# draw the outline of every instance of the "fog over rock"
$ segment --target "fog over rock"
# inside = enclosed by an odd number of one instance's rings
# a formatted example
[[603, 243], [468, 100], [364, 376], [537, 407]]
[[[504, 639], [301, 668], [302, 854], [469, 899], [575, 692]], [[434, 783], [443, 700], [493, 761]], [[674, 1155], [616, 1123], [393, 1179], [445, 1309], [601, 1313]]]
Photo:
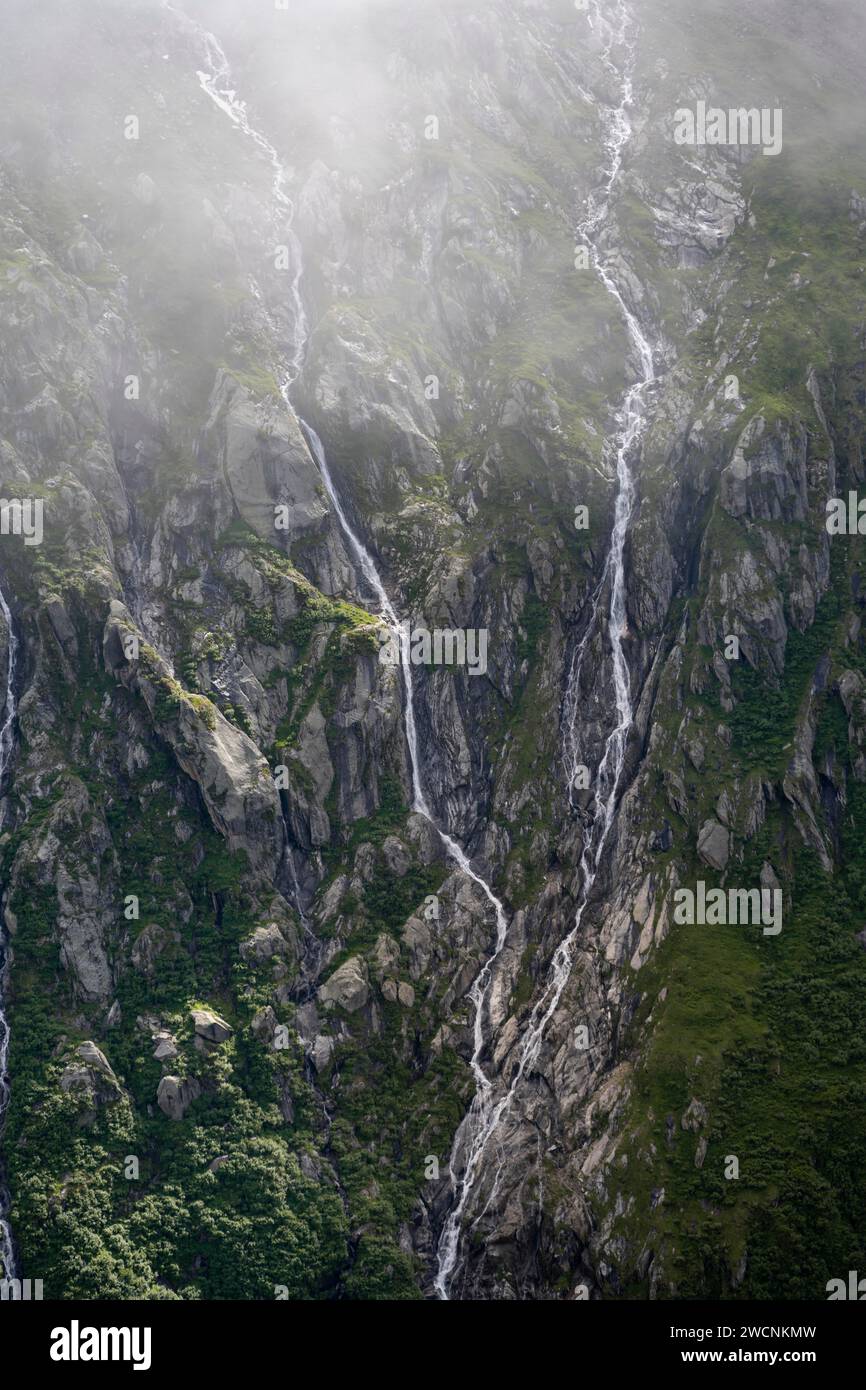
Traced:
[[[4, 0], [0, 110], [0, 1276], [41, 1277], [52, 1300], [824, 1300], [827, 1280], [862, 1266], [864, 1056], [866, 824], [866, 466], [866, 178], [862, 68], [866, 15], [848, 0], [471, 0], [43, 0]], [[782, 926], [681, 924], [673, 895], [709, 889], [780, 891]]]

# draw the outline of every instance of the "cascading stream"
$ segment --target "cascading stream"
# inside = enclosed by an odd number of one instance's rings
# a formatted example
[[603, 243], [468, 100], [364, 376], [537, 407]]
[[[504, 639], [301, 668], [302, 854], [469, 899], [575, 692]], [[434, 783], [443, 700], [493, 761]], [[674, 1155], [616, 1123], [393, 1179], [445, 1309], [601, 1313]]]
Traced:
[[[490, 1142], [512, 1105], [522, 1080], [537, 1061], [548, 1024], [557, 1007], [572, 970], [573, 951], [614, 820], [632, 715], [629, 674], [623, 646], [627, 618], [624, 555], [635, 490], [630, 463], [645, 428], [645, 393], [654, 379], [653, 349], [602, 259], [598, 240], [632, 129], [628, 111], [633, 101], [634, 41], [629, 39], [631, 17], [624, 3], [617, 4], [612, 25], [593, 0], [589, 21], [606, 37], [601, 61], [618, 83], [621, 103], [608, 112], [605, 146], [608, 159], [601, 191], [589, 199], [586, 216], [578, 225], [578, 234], [587, 247], [592, 266], [623, 315], [640, 370], [640, 380], [630, 387], [616, 419], [616, 472], [618, 487], [610, 548], [601, 581], [593, 595], [591, 617], [572, 664], [566, 698], [566, 765], [569, 793], [575, 784], [580, 759], [577, 726], [580, 680], [584, 656], [596, 621], [607, 582], [610, 586], [609, 630], [617, 721], [607, 739], [597, 774], [595, 793], [596, 814], [585, 833], [580, 866], [581, 889], [573, 929], [555, 950], [544, 992], [534, 1006], [518, 1045], [517, 1064], [506, 1092], [494, 1101], [487, 1097], [481, 1124], [472, 1138], [457, 1201], [446, 1222], [439, 1244], [436, 1289], [446, 1299], [458, 1266], [463, 1221], [472, 1204], [482, 1162]], [[612, 54], [624, 47], [626, 56], [622, 70], [616, 68]], [[499, 1185], [500, 1164], [485, 1209], [493, 1202]]]
[[[238, 97], [233, 85], [229, 61], [217, 38], [166, 0], [162, 5], [199, 43], [207, 65], [206, 70], [197, 70], [196, 74], [200, 87], [221, 112], [265, 155], [273, 172], [272, 194], [276, 205], [284, 215], [283, 231], [293, 267], [293, 277], [290, 291], [295, 329], [293, 354], [287, 366], [281, 389], [288, 404], [286, 392], [298, 375], [309, 335], [309, 325], [300, 290], [302, 267], [301, 249], [291, 225], [294, 212], [293, 202], [285, 191], [288, 175], [274, 146], [250, 124], [245, 103]], [[295, 903], [303, 930], [310, 940], [314, 939], [303, 905], [303, 898], [294, 855], [288, 836], [288, 823], [285, 858], [292, 884]], [[256, 299], [261, 297], [254, 283], [252, 287]]]
[[[483, 1021], [495, 963], [506, 943], [508, 923], [504, 907], [483, 877], [477, 873], [457, 841], [438, 826], [424, 791], [414, 705], [415, 695], [411, 661], [409, 624], [399, 619], [370, 552], [352, 526], [333, 479], [322, 442], [313, 427], [298, 416], [340, 526], [363, 577], [379, 603], [382, 618], [397, 641], [405, 693], [405, 726], [412, 781], [412, 809], [430, 821], [452, 861], [480, 888], [495, 912], [496, 936], [493, 949], [467, 994], [474, 1010], [472, 1069], [477, 1093], [456, 1137], [454, 1153], [458, 1153], [463, 1136], [484, 1129], [494, 1099], [493, 1086], [480, 1063], [485, 1045]], [[201, 87], [221, 111], [266, 155], [274, 171], [274, 199], [287, 214], [289, 225], [295, 209], [285, 190], [287, 174], [273, 145], [250, 124], [245, 103], [239, 100], [232, 85], [230, 65], [217, 39], [163, 0], [164, 7], [197, 33], [206, 56], [207, 70], [196, 73]], [[311, 330], [300, 291], [303, 262], [300, 243], [288, 224], [286, 232], [294, 272], [291, 291], [293, 307], [294, 347], [279, 386], [287, 407], [295, 414], [289, 392], [300, 370]], [[436, 1287], [444, 1298], [448, 1293]]]
[[[611, 23], [592, 0], [589, 19], [603, 36], [602, 62], [619, 87], [620, 103], [606, 112], [606, 170], [600, 190], [591, 196], [576, 235], [587, 245], [591, 265], [622, 314], [639, 364], [640, 378], [628, 391], [616, 418], [616, 475], [618, 487], [610, 546], [602, 577], [593, 597], [589, 624], [573, 658], [565, 701], [565, 757], [569, 788], [573, 787], [580, 760], [578, 713], [582, 662], [607, 588], [610, 592], [609, 631], [617, 722], [607, 738], [597, 774], [594, 817], [585, 834], [580, 866], [581, 891], [573, 929], [555, 951], [546, 985], [520, 1040], [517, 1065], [508, 1089], [499, 1096], [480, 1062], [485, 1046], [484, 1021], [494, 965], [505, 944], [508, 923], [502, 904], [470, 864], [462, 848], [436, 822], [424, 792], [414, 706], [414, 686], [407, 625], [399, 620], [372, 556], [350, 522], [334, 482], [321, 441], [312, 426], [299, 419], [342, 531], [365, 581], [378, 600], [383, 620], [398, 641], [405, 694], [405, 723], [412, 778], [413, 809], [433, 823], [450, 857], [480, 887], [496, 912], [497, 932], [495, 947], [468, 993], [475, 1011], [472, 1069], [477, 1091], [455, 1139], [450, 1166], [455, 1199], [440, 1236], [435, 1290], [447, 1300], [458, 1264], [463, 1223], [473, 1201], [484, 1156], [523, 1079], [536, 1063], [548, 1024], [558, 1004], [571, 971], [573, 950], [614, 820], [632, 715], [629, 674], [623, 648], [626, 620], [624, 551], [635, 493], [630, 463], [645, 428], [645, 392], [654, 379], [653, 349], [602, 258], [598, 237], [606, 217], [631, 131], [635, 45], [628, 35], [633, 23], [626, 5], [619, 0]], [[285, 190], [289, 177], [273, 145], [250, 124], [246, 104], [239, 99], [232, 84], [230, 65], [217, 39], [164, 1], [164, 6], [195, 32], [205, 55], [206, 69], [196, 73], [201, 87], [222, 113], [253, 142], [272, 164], [274, 201], [287, 216], [286, 236], [292, 259], [293, 348], [280, 386], [287, 407], [294, 412], [289, 394], [301, 368], [310, 330], [300, 290], [303, 261], [300, 245], [290, 226], [294, 208]], [[613, 54], [625, 50], [625, 63], [617, 69]]]
[[[14, 748], [14, 723], [16, 712], [15, 684], [18, 644], [9, 607], [4, 594], [0, 589], [0, 609], [7, 631], [7, 657], [6, 686], [3, 725], [0, 729], [0, 791], [10, 763]], [[4, 1008], [3, 989], [6, 973], [6, 941], [0, 923], [0, 1139], [2, 1139], [5, 1116], [10, 1096], [10, 1085], [8, 1067], [9, 1027]], [[9, 1205], [7, 1192], [0, 1173], [0, 1275], [7, 1279], [15, 1278], [15, 1263], [11, 1229], [7, 1217]], [[3, 823], [3, 812], [0, 808], [0, 830]]]

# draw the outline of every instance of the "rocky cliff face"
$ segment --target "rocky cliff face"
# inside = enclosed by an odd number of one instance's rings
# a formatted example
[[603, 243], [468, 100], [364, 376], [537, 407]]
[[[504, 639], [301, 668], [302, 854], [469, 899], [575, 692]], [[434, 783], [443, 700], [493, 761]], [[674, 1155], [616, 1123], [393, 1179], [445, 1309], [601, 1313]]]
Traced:
[[[862, 1120], [864, 956], [858, 940], [866, 771], [860, 538], [828, 530], [826, 505], [863, 485], [865, 175], [857, 145], [861, 24], [845, 5], [788, 7], [566, 4], [320, 5], [306, 12], [81, 0], [29, 9], [10, 3], [0, 149], [0, 495], [43, 504], [43, 543], [0, 536], [0, 580], [17, 638], [15, 750], [0, 792], [10, 1092], [4, 1147], [17, 1264], [59, 1298], [464, 1297], [822, 1296], [827, 1279], [862, 1262], [864, 1189], [851, 1133]], [[411, 628], [487, 634], [486, 667], [413, 665], [423, 815], [413, 782], [405, 672], [383, 656], [388, 620], [357, 543]], [[624, 396], [641, 374], [628, 314], [651, 345], [656, 378], [647, 391], [623, 556], [625, 621], [611, 640], [612, 554]], [[784, 109], [784, 149], [677, 145], [674, 112], [697, 103]], [[690, 924], [675, 905], [698, 886], [781, 894], [783, 924]], [[616, 643], [626, 662], [631, 718], [596, 873], [584, 855], [603, 813], [600, 777], [613, 729]], [[473, 1164], [467, 1115], [481, 1085], [503, 1106]], [[443, 1235], [462, 1195], [455, 1257], [443, 1282]], [[631, 127], [615, 170], [609, 161], [617, 111]], [[550, 987], [579, 914], [560, 993]], [[70, 97], [96, 71], [87, 104]]]

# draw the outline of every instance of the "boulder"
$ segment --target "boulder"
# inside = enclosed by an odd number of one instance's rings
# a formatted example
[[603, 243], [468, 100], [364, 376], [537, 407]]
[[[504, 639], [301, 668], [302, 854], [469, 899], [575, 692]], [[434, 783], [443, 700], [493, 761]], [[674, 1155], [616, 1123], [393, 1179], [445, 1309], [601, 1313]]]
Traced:
[[211, 1044], [218, 1045], [224, 1043], [232, 1036], [233, 1030], [230, 1025], [211, 1010], [203, 1009], [196, 1009], [191, 1012], [196, 1035]]
[[724, 870], [727, 865], [730, 853], [730, 836], [728, 830], [717, 821], [710, 819], [705, 822], [700, 831], [698, 838], [698, 853], [707, 865], [719, 871]]
[[178, 1055], [178, 1048], [176, 1040], [168, 1030], [161, 1030], [153, 1035], [153, 1040], [156, 1045], [153, 1054], [155, 1059], [161, 1061], [171, 1060]]
[[399, 982], [389, 978], [384, 980], [382, 987], [382, 992], [386, 1001], [392, 1003], [399, 1003], [402, 1007], [410, 1008], [414, 1005], [415, 993], [411, 985], [403, 982]]
[[91, 1041], [84, 1041], [75, 1051], [81, 1062], [68, 1061], [60, 1078], [60, 1087], [65, 1093], [76, 1092], [85, 1093], [89, 1102], [94, 1108], [115, 1102], [122, 1096], [121, 1087], [104, 1053]]
[[386, 933], [381, 933], [377, 939], [373, 954], [373, 960], [380, 974], [398, 967], [400, 960], [400, 948], [395, 939]]
[[277, 923], [270, 923], [256, 928], [252, 936], [242, 942], [239, 949], [242, 959], [256, 963], [264, 963], [276, 957], [283, 958], [290, 956], [290, 949]]
[[404, 877], [411, 866], [411, 858], [406, 848], [398, 838], [392, 835], [386, 838], [382, 846], [382, 854], [386, 864], [391, 873], [398, 877]]
[[351, 1013], [365, 1007], [369, 999], [369, 984], [366, 964], [361, 957], [355, 956], [346, 961], [318, 990], [318, 998], [326, 1009], [337, 1005]]
[[311, 1052], [311, 1059], [316, 1071], [321, 1072], [328, 1066], [333, 1056], [335, 1043], [333, 1038], [323, 1034], [318, 1034], [315, 1039]]
[[201, 1084], [194, 1078], [181, 1079], [175, 1076], [166, 1076], [160, 1081], [157, 1093], [157, 1102], [160, 1108], [170, 1119], [179, 1121], [183, 1119], [188, 1108], [201, 1094]]

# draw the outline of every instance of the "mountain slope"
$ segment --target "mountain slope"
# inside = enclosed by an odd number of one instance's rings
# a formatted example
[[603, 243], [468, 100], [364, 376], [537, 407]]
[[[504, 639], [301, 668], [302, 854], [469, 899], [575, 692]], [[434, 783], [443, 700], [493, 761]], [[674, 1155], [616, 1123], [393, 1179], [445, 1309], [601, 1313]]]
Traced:
[[[861, 20], [845, 5], [785, 6], [570, 4], [323, 5], [267, 14], [229, 4], [45, 3], [36, 16], [13, 0], [3, 61], [0, 494], [43, 500], [44, 542], [0, 537], [0, 581], [17, 639], [15, 747], [1, 791], [10, 1097], [3, 1146], [17, 1264], [59, 1298], [330, 1298], [823, 1297], [826, 1281], [861, 1263], [866, 1200], [855, 1135], [863, 1113], [862, 789], [866, 778], [860, 538], [828, 533], [826, 503], [863, 485], [865, 176], [859, 147]], [[783, 149], [676, 145], [674, 111], [697, 102], [784, 110]], [[418, 628], [487, 633], [487, 670], [383, 660], [390, 619], [357, 544], [362, 543], [398, 617]], [[782, 928], [679, 924], [674, 893], [698, 885], [782, 893]]]

